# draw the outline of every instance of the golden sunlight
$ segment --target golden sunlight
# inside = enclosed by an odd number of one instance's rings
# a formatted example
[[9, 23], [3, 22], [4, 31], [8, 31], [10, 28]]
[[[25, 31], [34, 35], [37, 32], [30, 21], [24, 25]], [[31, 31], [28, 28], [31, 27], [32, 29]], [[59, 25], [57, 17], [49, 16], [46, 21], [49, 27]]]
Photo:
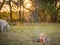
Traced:
[[30, 11], [24, 8], [23, 7], [22, 5], [21, 7], [21, 11], [23, 12], [24, 11], [28, 12]]
[[26, 5], [26, 8], [30, 8], [31, 6], [30, 2], [29, 4], [28, 2]]
[[21, 11], [23, 11], [23, 6], [21, 6]]
[[30, 8], [32, 6], [32, 2], [29, 0], [24, 0], [24, 5], [26, 8]]
[[31, 0], [24, 0], [24, 3], [27, 3]]
[[25, 8], [29, 8], [30, 9], [32, 6], [32, 1], [28, 0], [24, 0], [24, 7], [25, 7], [24, 10], [24, 11], [28, 12], [30, 11], [26, 9]]

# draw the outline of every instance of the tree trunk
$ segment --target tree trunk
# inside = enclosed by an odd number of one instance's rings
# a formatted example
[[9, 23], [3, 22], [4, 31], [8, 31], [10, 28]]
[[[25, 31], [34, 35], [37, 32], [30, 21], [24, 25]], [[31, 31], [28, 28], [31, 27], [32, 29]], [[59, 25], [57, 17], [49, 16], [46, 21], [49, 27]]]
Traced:
[[24, 4], [23, 0], [22, 1], [23, 10], [22, 15], [22, 23], [24, 23]]
[[[57, 20], [57, 18], [58, 14], [57, 9], [56, 10], [56, 13], [55, 11], [53, 18], [55, 19], [52, 21], [56, 22]], [[57, 1], [59, 0], [55, 0], [55, 9], [56, 7], [57, 8]]]
[[0, 11], [1, 10], [4, 4], [5, 0], [3, 0], [3, 2], [0, 7]]
[[[24, 20], [23, 21], [24, 15], [24, 11], [23, 0], [19, 0], [20, 4], [20, 8], [19, 15], [19, 19], [21, 22], [22, 24]], [[23, 6], [23, 12], [21, 12], [21, 6]]]
[[12, 9], [11, 4], [11, 0], [9, 0], [10, 12], [10, 18], [11, 22], [13, 22], [12, 17]]
[[19, 0], [20, 4], [20, 8], [19, 15], [19, 21], [21, 18], [21, 2], [20, 1], [22, 0]]

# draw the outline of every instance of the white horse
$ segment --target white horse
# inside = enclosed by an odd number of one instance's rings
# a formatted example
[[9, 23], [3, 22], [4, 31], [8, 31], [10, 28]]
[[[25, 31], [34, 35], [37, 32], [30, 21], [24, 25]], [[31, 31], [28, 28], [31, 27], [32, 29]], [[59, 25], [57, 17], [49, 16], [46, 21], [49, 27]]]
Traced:
[[1, 30], [0, 28], [1, 32], [4, 32], [4, 30], [10, 30], [10, 25], [4, 20], [0, 19], [0, 26]]

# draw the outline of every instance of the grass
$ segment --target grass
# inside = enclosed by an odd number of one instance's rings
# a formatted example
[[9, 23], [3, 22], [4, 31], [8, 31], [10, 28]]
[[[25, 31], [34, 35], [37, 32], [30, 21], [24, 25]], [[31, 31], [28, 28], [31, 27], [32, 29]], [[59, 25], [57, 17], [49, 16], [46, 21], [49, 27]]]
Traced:
[[[43, 45], [34, 41], [38, 38], [39, 38], [40, 33], [43, 33], [47, 35], [47, 36], [52, 38], [52, 43], [57, 43], [55, 44], [60, 45], [60, 24], [47, 24], [49, 23], [43, 24], [44, 23], [40, 24], [26, 24], [18, 26], [11, 26], [11, 30], [7, 32], [1, 33], [0, 31], [0, 45]], [[49, 45], [51, 45], [50, 43]]]

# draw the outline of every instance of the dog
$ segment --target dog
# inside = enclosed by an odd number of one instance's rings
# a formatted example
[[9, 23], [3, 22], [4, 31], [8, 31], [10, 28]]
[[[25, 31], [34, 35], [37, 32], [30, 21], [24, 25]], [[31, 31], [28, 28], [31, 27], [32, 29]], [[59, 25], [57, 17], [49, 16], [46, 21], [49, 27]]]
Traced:
[[1, 19], [0, 20], [0, 28], [1, 32], [4, 32], [6, 30], [10, 30], [10, 26], [5, 20]]

